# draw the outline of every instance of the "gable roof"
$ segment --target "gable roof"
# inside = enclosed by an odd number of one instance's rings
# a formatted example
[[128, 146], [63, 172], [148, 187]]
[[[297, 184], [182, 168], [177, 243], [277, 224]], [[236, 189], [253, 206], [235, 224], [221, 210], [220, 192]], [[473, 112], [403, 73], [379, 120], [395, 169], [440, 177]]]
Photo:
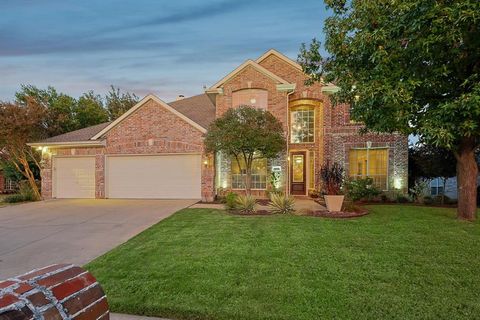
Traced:
[[89, 140], [99, 132], [109, 125], [112, 122], [106, 122], [100, 124], [73, 131], [59, 135], [48, 138], [40, 141], [37, 144], [64, 143], [72, 142], [87, 141]]
[[274, 81], [281, 84], [289, 84], [289, 82], [268, 70], [260, 65], [254, 61], [249, 59], [242, 64], [226, 76], [209, 88], [205, 92], [214, 91], [220, 87], [225, 83], [249, 66], [252, 67], [263, 74], [270, 78]]
[[[215, 118], [215, 106], [211, 100], [206, 94], [202, 94], [172, 102], [168, 104], [169, 111], [173, 110], [177, 116], [181, 113], [181, 118], [191, 123], [195, 123], [197, 128], [203, 132]], [[33, 143], [28, 144], [32, 146], [51, 145], [78, 144], [87, 142], [98, 139], [97, 136], [102, 136], [104, 131], [113, 123], [111, 122], [106, 122], [100, 124], [80, 129], [52, 137]], [[141, 105], [150, 99], [151, 94], [138, 103]], [[130, 109], [139, 108], [138, 104]], [[155, 97], [155, 101], [161, 100]], [[162, 105], [168, 105], [162, 101]]]
[[259, 64], [271, 55], [273, 55], [280, 59], [289, 64], [295, 68], [301, 71], [302, 71], [302, 67], [296, 62], [285, 55], [274, 49], [270, 49], [257, 59], [256, 62]]
[[202, 133], [206, 133], [206, 129], [186, 116], [182, 113], [178, 111], [153, 94], [150, 94], [146, 96], [134, 106], [114, 121], [112, 122], [99, 132], [93, 136], [90, 140], [96, 140], [100, 138], [136, 111], [146, 103], [150, 100], [152, 100], [159, 104], [167, 110], [180, 118], [191, 125]]
[[204, 128], [208, 128], [208, 127], [215, 119], [216, 110], [214, 104], [207, 94], [203, 93], [198, 95], [167, 103], [174, 109], [183, 114], [192, 120], [200, 125]]

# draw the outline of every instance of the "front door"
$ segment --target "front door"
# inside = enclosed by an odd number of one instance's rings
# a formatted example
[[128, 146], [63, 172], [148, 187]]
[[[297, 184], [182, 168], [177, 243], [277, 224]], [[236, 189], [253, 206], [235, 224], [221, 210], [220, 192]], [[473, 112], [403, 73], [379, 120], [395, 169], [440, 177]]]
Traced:
[[297, 152], [292, 152], [290, 159], [291, 159], [290, 164], [290, 184], [291, 182], [290, 193], [293, 195], [306, 195], [306, 151], [299, 151]]

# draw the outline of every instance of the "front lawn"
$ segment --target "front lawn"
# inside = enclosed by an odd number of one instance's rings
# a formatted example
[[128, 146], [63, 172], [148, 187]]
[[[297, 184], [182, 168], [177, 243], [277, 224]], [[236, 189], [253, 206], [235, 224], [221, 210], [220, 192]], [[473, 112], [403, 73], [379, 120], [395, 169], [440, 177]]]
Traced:
[[456, 319], [480, 318], [480, 223], [471, 223], [454, 220], [454, 209], [385, 205], [370, 207], [371, 214], [362, 218], [346, 220], [335, 220], [312, 217], [286, 216], [232, 216], [218, 210], [202, 209], [186, 209], [161, 222], [86, 266], [106, 289], [111, 309], [116, 312], [162, 316], [179, 319]]

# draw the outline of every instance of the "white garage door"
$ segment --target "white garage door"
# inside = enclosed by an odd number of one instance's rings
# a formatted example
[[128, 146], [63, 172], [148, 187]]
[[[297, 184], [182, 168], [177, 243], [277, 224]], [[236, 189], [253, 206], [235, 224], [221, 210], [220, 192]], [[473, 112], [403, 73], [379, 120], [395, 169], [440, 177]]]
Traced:
[[95, 198], [95, 157], [61, 157], [57, 158], [54, 158], [54, 197], [61, 198]]
[[140, 199], [144, 198], [163, 199], [197, 199], [201, 198], [201, 155], [174, 155], [152, 156], [111, 156], [107, 157], [107, 198], [136, 198]]

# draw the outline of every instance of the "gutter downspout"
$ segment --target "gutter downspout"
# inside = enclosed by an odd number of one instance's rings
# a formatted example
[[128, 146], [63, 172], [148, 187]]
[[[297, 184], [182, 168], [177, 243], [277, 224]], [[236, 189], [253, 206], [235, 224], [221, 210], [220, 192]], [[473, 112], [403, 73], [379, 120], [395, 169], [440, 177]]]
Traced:
[[289, 93], [288, 91], [286, 97], [287, 107], [286, 118], [287, 134], [286, 145], [287, 161], [286, 180], [287, 184], [286, 188], [286, 192], [285, 194], [289, 196], [290, 194], [290, 184], [291, 186], [290, 179], [290, 164], [291, 158], [289, 161], [289, 153], [290, 127], [289, 119], [290, 117], [289, 102], [289, 98], [295, 91], [295, 89], [292, 89]]

